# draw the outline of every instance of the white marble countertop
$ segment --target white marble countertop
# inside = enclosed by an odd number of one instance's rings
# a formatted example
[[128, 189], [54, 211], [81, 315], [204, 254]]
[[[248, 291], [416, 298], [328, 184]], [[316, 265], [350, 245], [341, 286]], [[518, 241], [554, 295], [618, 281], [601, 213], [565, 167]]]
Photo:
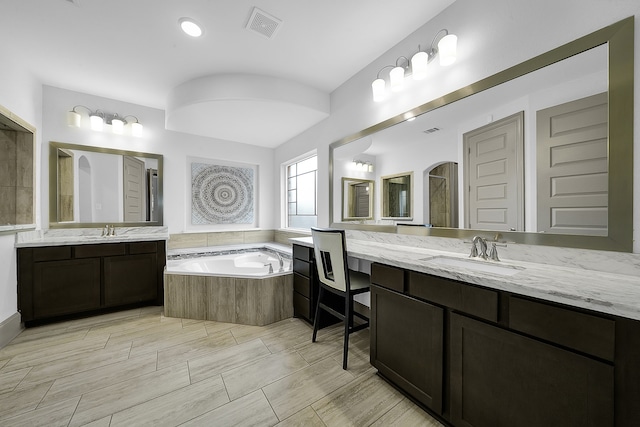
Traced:
[[106, 237], [101, 236], [102, 228], [57, 229], [47, 230], [38, 230], [16, 234], [15, 248], [30, 247], [55, 246], [111, 243], [115, 243], [137, 241], [146, 241], [169, 240], [168, 227], [115, 227], [115, 235]]
[[[437, 257], [444, 257], [467, 261], [469, 256], [443, 251], [353, 239], [347, 239], [347, 252], [348, 256], [372, 262], [376, 262], [478, 285], [493, 289], [506, 291], [518, 294], [632, 319], [640, 320], [640, 278], [634, 275], [616, 274], [571, 267], [566, 267], [520, 261], [503, 260], [499, 262], [479, 260], [478, 262], [512, 268], [517, 272], [509, 276], [457, 266], [440, 266], [428, 260]], [[293, 243], [313, 247], [311, 237], [289, 239]]]

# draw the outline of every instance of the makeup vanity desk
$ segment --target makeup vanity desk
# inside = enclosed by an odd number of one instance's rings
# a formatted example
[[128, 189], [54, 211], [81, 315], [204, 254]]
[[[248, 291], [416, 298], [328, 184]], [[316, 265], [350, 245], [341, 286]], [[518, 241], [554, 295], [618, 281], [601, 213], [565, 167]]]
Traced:
[[[640, 277], [526, 262], [470, 260], [462, 254], [348, 238], [347, 256], [371, 262], [371, 293], [370, 360], [380, 375], [445, 424], [456, 426], [490, 427], [532, 426], [629, 427], [640, 426]], [[312, 247], [311, 237], [291, 239], [295, 249]]]

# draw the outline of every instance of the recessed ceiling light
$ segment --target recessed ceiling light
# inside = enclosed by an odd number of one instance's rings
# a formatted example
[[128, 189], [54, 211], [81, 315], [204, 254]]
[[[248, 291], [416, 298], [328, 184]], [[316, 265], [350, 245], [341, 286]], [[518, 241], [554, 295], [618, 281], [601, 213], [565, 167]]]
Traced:
[[191, 18], [180, 18], [179, 21], [180, 26], [183, 32], [192, 37], [199, 37], [203, 34], [203, 30], [201, 26]]

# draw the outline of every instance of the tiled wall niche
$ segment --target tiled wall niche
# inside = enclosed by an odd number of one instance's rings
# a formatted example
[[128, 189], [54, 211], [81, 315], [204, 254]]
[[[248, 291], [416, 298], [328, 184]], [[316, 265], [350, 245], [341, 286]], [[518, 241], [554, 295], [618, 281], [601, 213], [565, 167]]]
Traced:
[[192, 233], [171, 234], [168, 243], [168, 249], [199, 248], [197, 247], [218, 246], [240, 244], [273, 242], [287, 245], [291, 245], [288, 239], [295, 237], [308, 237], [311, 233], [298, 232], [287, 230], [247, 230], [245, 231], [236, 231]]
[[22, 229], [35, 224], [35, 176], [34, 172], [35, 156], [35, 128], [0, 105], [0, 231], [11, 231], [15, 229]]

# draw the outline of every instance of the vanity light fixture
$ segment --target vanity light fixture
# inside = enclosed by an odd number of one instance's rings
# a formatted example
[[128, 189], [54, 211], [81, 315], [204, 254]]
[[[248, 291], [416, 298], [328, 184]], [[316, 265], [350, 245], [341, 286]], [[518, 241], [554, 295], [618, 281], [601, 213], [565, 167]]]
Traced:
[[198, 24], [195, 20], [190, 18], [184, 17], [178, 20], [180, 27], [184, 33], [192, 37], [197, 38], [202, 36], [203, 32], [202, 26]]
[[354, 159], [352, 162], [352, 168], [359, 171], [368, 172], [373, 172], [374, 168], [372, 163], [371, 162]]
[[[102, 110], [92, 110], [85, 106], [81, 105], [75, 105], [71, 111], [67, 112], [67, 124], [72, 127], [80, 127], [82, 119], [81, 114], [77, 111], [80, 107], [87, 110], [90, 123], [90, 128], [95, 131], [102, 131], [104, 127], [104, 124], [111, 125], [112, 132], [116, 134], [123, 134], [126, 125], [130, 123], [131, 130], [131, 134], [136, 137], [141, 137], [143, 132], [143, 126], [139, 122], [137, 117], [130, 115], [123, 117], [120, 116], [116, 113], [111, 114], [103, 112]], [[128, 121], [127, 118], [132, 118], [136, 121]]]
[[[439, 55], [441, 66], [448, 66], [455, 62], [457, 54], [457, 36], [449, 33], [447, 29], [441, 29], [434, 37], [428, 49], [423, 51], [419, 44], [418, 52], [413, 55], [410, 60], [404, 56], [397, 57], [396, 66], [390, 65], [385, 66], [378, 71], [376, 78], [372, 83], [373, 98], [374, 102], [380, 102], [385, 99], [386, 85], [385, 80], [379, 74], [386, 69], [390, 67], [389, 78], [390, 87], [392, 92], [397, 92], [401, 90], [404, 84], [404, 78], [411, 74], [414, 80], [423, 80], [427, 75], [428, 65]], [[404, 61], [405, 66], [401, 66]]]

